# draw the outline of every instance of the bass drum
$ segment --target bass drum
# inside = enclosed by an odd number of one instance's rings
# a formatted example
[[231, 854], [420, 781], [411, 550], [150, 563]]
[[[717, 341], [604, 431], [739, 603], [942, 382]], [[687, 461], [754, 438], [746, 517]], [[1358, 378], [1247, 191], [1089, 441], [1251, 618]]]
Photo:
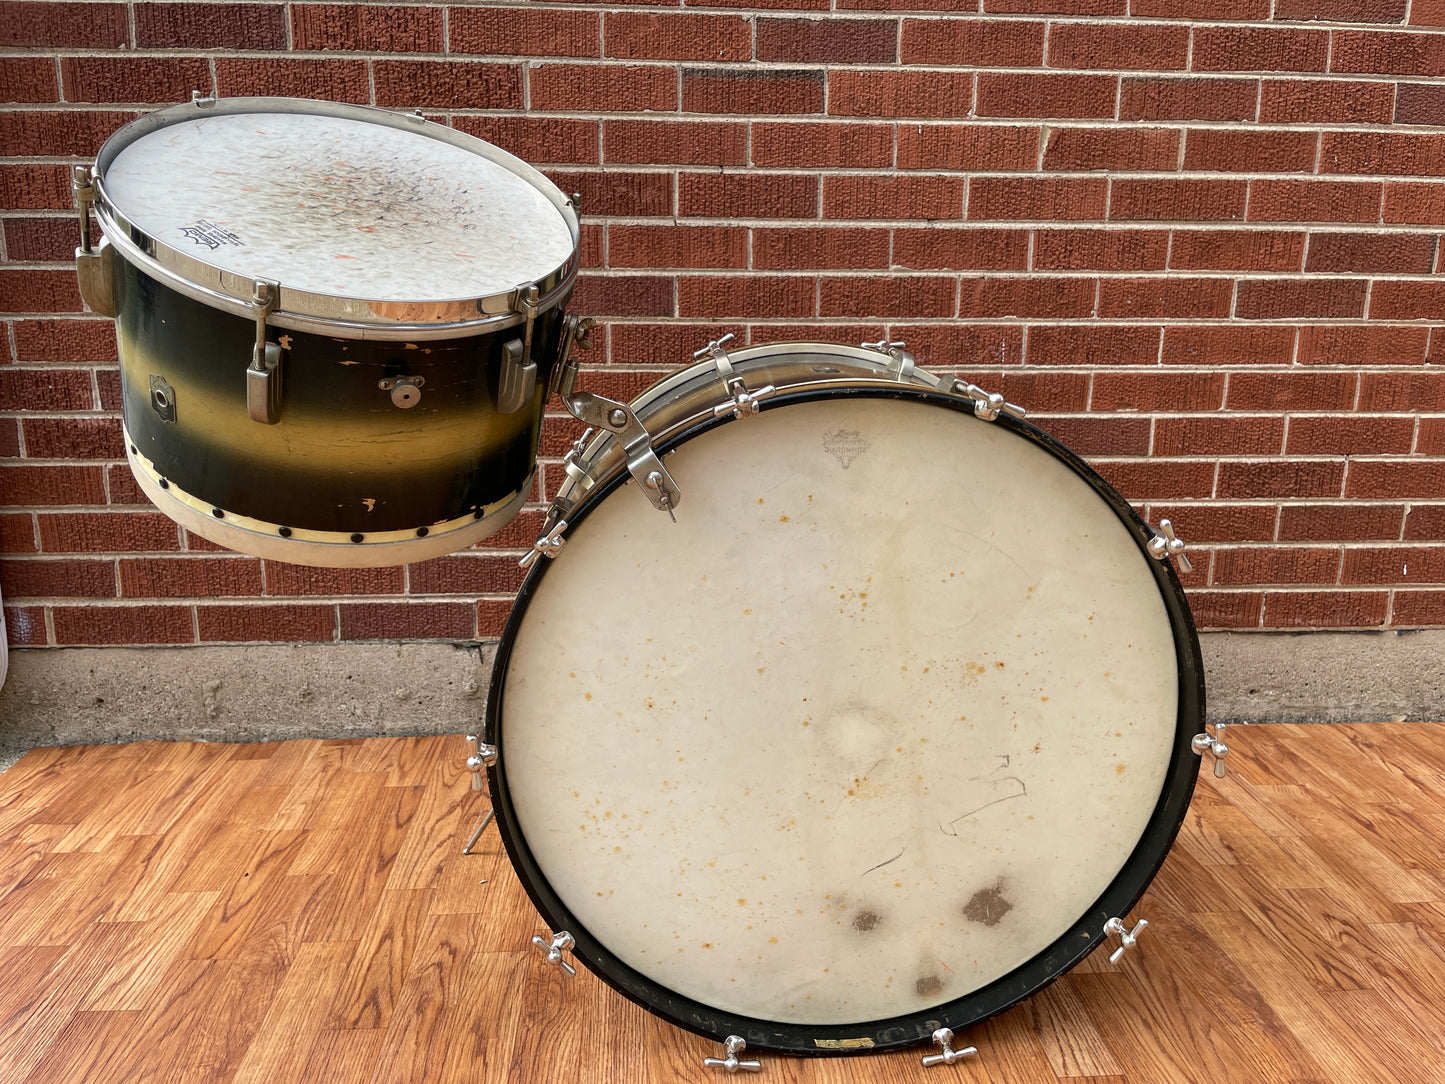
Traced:
[[[750, 1048], [801, 1054], [843, 1054], [929, 1041], [936, 1028], [965, 1029], [1041, 989], [1106, 940], [1105, 922], [1128, 913], [1160, 866], [1186, 812], [1198, 766], [1190, 740], [1203, 729], [1202, 667], [1192, 621], [1173, 567], [1148, 553], [1155, 532], [1081, 459], [1033, 426], [979, 406], [957, 383], [914, 371], [909, 355], [810, 343], [757, 347], [671, 375], [633, 403], [682, 492], [673, 522], [643, 499], [610, 435], [575, 456], [548, 525], [563, 521], [565, 546], [531, 568], [503, 638], [489, 702], [487, 740], [499, 750], [489, 777], [505, 845], [526, 890], [552, 929], [575, 937], [574, 954], [618, 991], [674, 1024], [717, 1039], [738, 1034]], [[741, 386], [767, 395], [758, 414], [729, 411]]]

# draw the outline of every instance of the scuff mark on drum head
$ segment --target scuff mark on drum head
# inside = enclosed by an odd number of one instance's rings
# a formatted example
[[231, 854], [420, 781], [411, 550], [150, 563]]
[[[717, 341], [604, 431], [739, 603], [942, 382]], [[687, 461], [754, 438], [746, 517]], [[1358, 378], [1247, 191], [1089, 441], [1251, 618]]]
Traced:
[[965, 918], [991, 928], [997, 926], [1013, 908], [1013, 904], [1003, 896], [1003, 881], [1001, 880], [992, 887], [981, 889], [973, 894], [962, 909]]
[[943, 981], [935, 974], [930, 974], [917, 979], [914, 985], [914, 992], [920, 997], [929, 997], [937, 994], [943, 989]]
[[871, 909], [865, 909], [858, 912], [853, 919], [852, 925], [855, 930], [866, 933], [875, 930], [882, 921], [881, 916], [875, 911]]

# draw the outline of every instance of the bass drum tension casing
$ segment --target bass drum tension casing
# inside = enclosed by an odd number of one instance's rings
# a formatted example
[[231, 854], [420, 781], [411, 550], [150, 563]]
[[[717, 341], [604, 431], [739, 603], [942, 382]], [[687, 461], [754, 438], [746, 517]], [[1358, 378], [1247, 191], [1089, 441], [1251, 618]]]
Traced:
[[75, 182], [83, 211], [92, 203], [105, 239], [99, 250], [77, 252], [86, 301], [117, 318], [127, 450], [132, 468], [146, 494], [185, 527], [232, 549], [301, 564], [356, 566], [398, 564], [452, 552], [494, 532], [510, 520], [531, 490], [543, 408], [577, 268], [578, 221], [574, 206], [544, 176], [504, 151], [443, 126], [377, 109], [294, 99], [201, 100], [148, 115], [118, 131]]
[[617, 990], [673, 1023], [716, 1039], [740, 1035], [751, 1049], [834, 1055], [926, 1042], [937, 1028], [963, 1029], [1038, 991], [1105, 940], [1105, 922], [1128, 912], [1159, 868], [1184, 816], [1198, 767], [1190, 742], [1202, 729], [1204, 691], [1197, 639], [1175, 570], [1147, 553], [1153, 532], [1093, 470], [1041, 430], [1005, 415], [986, 422], [952, 385], [873, 351], [813, 343], [743, 349], [729, 359], [749, 390], [770, 389], [759, 414], [734, 417], [719, 369], [707, 361], [666, 378], [634, 403], [682, 492], [675, 525], [641, 496], [610, 436], [580, 454], [548, 521], [565, 523], [563, 547], [531, 569], [504, 635], [494, 672], [486, 734], [499, 753], [489, 777], [503, 839], [524, 886], [552, 930], [572, 933], [575, 955]]

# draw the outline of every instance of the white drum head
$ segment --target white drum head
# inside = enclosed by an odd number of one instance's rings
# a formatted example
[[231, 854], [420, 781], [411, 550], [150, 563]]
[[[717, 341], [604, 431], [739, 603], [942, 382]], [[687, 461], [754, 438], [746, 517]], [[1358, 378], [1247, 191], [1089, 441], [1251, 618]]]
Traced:
[[140, 230], [203, 263], [248, 277], [279, 280], [284, 288], [351, 298], [419, 302], [492, 296], [543, 278], [567, 262], [575, 246], [562, 212], [526, 177], [469, 150], [416, 132], [354, 119], [309, 113], [259, 112], [200, 116], [153, 131], [123, 148], [106, 170], [103, 182], [109, 202]]
[[797, 1024], [843, 1025], [913, 1014], [966, 995], [1023, 965], [1074, 926], [1121, 871], [1153, 817], [1177, 741], [1179, 672], [1170, 619], [1145, 554], [1104, 498], [1061, 460], [1017, 434], [932, 402], [837, 396], [783, 407], [713, 429], [680, 446], [667, 463], [685, 495], [674, 525], [628, 484], [590, 509], [526, 602], [503, 679], [501, 770], [526, 844], [551, 888], [593, 938], [634, 971], [687, 998], [743, 1017]]

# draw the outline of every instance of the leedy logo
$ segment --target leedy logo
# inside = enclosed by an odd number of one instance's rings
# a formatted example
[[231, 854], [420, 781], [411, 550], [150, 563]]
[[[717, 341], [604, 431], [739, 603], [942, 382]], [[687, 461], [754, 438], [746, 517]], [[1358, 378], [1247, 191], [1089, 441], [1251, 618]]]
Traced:
[[824, 434], [823, 445], [825, 451], [836, 458], [844, 469], [848, 469], [853, 461], [869, 449], [871, 444], [862, 437], [860, 432], [840, 429], [834, 432]]

